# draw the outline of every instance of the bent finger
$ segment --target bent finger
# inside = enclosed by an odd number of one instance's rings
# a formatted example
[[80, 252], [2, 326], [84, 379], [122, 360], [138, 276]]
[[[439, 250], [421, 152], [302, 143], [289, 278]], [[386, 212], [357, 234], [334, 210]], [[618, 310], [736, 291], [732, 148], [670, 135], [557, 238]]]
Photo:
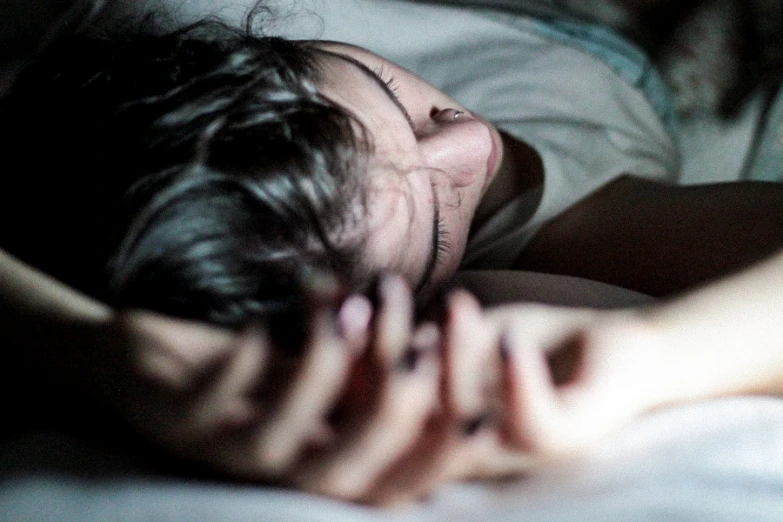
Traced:
[[235, 430], [247, 425], [258, 415], [258, 407], [248, 400], [249, 395], [265, 377], [269, 359], [269, 339], [261, 327], [255, 326], [248, 329], [237, 337], [230, 351], [219, 366], [214, 369], [205, 385], [199, 392], [196, 401], [191, 408], [192, 429], [196, 433], [201, 433], [210, 440], [226, 430]]
[[288, 387], [263, 423], [258, 427], [253, 435], [253, 453], [257, 462], [268, 472], [279, 473], [289, 468], [303, 450], [325, 427], [328, 414], [346, 383], [354, 357], [339, 334], [334, 313], [325, 307], [315, 312], [313, 323], [313, 333], [299, 365]]
[[444, 393], [445, 401], [455, 417], [469, 419], [477, 418], [483, 414], [488, 405], [488, 391], [492, 389], [498, 373], [497, 362], [496, 336], [492, 327], [484, 318], [478, 301], [466, 291], [455, 291], [447, 299], [447, 314], [443, 345], [444, 367]]
[[302, 464], [294, 479], [295, 483], [308, 490], [352, 500], [360, 498], [370, 489], [377, 478], [393, 463], [406, 453], [421, 435], [422, 430], [437, 404], [439, 368], [435, 350], [421, 351], [415, 359], [406, 353], [405, 361], [396, 364], [385, 379], [376, 404], [370, 416], [356, 433], [348, 434], [345, 443], [333, 449], [325, 451]]
[[524, 451], [542, 454], [557, 453], [569, 445], [562, 430], [562, 413], [556, 392], [550, 376], [545, 356], [543, 352], [530, 346], [518, 331], [505, 331], [501, 337], [501, 350], [504, 402], [504, 435], [511, 446]]

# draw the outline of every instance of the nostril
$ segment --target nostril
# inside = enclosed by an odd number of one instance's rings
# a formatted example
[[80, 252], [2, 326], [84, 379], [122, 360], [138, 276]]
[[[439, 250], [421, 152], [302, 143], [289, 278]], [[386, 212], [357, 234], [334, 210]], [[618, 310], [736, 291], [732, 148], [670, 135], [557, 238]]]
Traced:
[[442, 110], [436, 107], [433, 107], [430, 112], [429, 117], [432, 119], [436, 119], [437, 114]]
[[456, 121], [465, 116], [465, 112], [463, 111], [451, 108], [446, 108], [448, 109], [433, 110], [430, 117], [435, 121], [448, 123]]

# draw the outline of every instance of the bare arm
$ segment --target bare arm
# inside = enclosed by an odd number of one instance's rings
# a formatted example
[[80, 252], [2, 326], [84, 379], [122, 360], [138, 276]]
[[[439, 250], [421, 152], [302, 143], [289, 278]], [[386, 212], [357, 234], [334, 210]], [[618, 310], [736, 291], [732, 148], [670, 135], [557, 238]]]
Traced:
[[36, 373], [47, 376], [58, 375], [66, 380], [81, 381], [84, 376], [78, 375], [88, 355], [86, 351], [88, 333], [109, 320], [112, 314], [109, 308], [33, 269], [0, 250], [0, 327], [4, 365], [7, 371], [6, 379], [31, 381], [30, 373], [35, 369]]
[[611, 183], [571, 208], [543, 227], [516, 261], [514, 268], [583, 277], [613, 284], [656, 296], [669, 295], [747, 267], [771, 255], [783, 246], [783, 184], [754, 182], [691, 186], [672, 186], [626, 176]]
[[440, 406], [440, 367], [435, 346], [439, 338], [433, 324], [412, 330], [412, 297], [400, 277], [381, 285], [376, 311], [363, 296], [351, 296], [336, 310], [334, 301], [314, 300], [307, 341], [296, 359], [281, 353], [260, 324], [238, 333], [139, 311], [118, 313], [46, 276], [0, 250], [0, 332], [2, 336], [3, 378], [6, 420], [20, 417], [47, 426], [56, 414], [59, 421], [77, 421], [81, 430], [91, 431], [105, 425], [110, 411], [134, 430], [171, 453], [233, 477], [275, 481], [307, 491], [354, 500], [389, 504], [418, 497], [448, 477], [443, 469], [454, 442], [453, 432], [458, 420]]
[[646, 322], [666, 349], [662, 362], [670, 369], [666, 386], [671, 388], [674, 400], [686, 400], [708, 396], [747, 393], [783, 394], [783, 322], [780, 315], [783, 310], [783, 251], [752, 268], [686, 295], [663, 306], [651, 309], [646, 315]]
[[509, 354], [505, 364], [507, 427], [520, 448], [533, 453], [562, 454], [578, 449], [616, 429], [644, 411], [667, 405], [731, 395], [754, 394], [783, 395], [783, 322], [779, 319], [783, 304], [783, 256], [782, 252], [743, 272], [691, 292], [667, 303], [641, 308], [607, 311], [521, 304], [500, 307], [486, 311], [488, 321], [503, 338]]

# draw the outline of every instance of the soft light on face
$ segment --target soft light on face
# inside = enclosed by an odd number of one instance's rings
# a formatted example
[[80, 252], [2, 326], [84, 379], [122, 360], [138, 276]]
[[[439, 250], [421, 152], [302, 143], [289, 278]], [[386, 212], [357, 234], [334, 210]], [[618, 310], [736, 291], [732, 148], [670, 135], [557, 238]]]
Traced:
[[412, 73], [366, 50], [344, 44], [313, 42], [314, 46], [323, 51], [319, 60], [323, 74], [322, 94], [354, 115], [363, 126], [372, 142], [373, 152], [369, 162], [367, 214], [366, 268], [374, 272], [395, 272], [401, 274], [414, 286], [426, 291], [449, 278], [456, 271], [463, 254], [473, 216], [500, 163], [503, 148], [498, 132], [484, 120], [472, 114], [452, 99]]

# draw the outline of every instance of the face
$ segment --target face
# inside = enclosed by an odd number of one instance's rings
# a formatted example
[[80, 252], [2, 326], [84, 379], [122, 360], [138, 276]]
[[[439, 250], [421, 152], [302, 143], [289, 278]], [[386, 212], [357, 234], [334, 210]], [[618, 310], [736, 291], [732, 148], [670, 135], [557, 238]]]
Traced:
[[374, 272], [385, 271], [400, 273], [415, 287], [424, 292], [447, 279], [456, 271], [463, 254], [473, 216], [501, 162], [502, 144], [499, 134], [491, 125], [412, 73], [366, 50], [343, 44], [319, 42], [313, 43], [321, 52], [318, 60], [324, 76], [320, 90], [323, 95], [349, 112], [361, 123], [372, 145], [372, 153], [368, 163], [369, 189], [366, 211], [366, 241], [363, 249], [366, 268]]

